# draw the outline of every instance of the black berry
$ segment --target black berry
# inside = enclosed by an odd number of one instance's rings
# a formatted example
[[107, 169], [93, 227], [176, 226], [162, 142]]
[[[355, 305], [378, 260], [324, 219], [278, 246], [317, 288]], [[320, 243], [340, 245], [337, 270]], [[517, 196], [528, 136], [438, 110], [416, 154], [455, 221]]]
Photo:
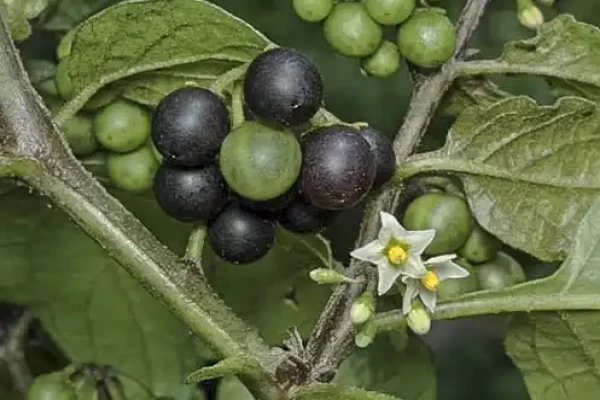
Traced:
[[254, 212], [265, 218], [277, 218], [282, 212], [292, 201], [296, 192], [294, 188], [275, 198], [264, 201], [253, 201], [239, 196], [239, 202], [241, 206], [247, 210]]
[[375, 178], [372, 189], [377, 189], [387, 182], [393, 177], [396, 168], [395, 155], [392, 143], [383, 133], [371, 127], [368, 127], [361, 129], [360, 133], [367, 142], [373, 155], [376, 169]]
[[256, 58], [250, 65], [247, 72], [244, 85], [244, 94], [246, 103], [253, 114], [262, 119], [289, 126], [296, 126], [307, 122], [317, 112], [321, 105], [323, 97], [323, 82], [319, 70], [311, 60], [296, 50], [277, 48], [263, 53]]
[[376, 170], [373, 155], [366, 140], [352, 127], [341, 125], [332, 125], [325, 127], [319, 128], [304, 137], [303, 146], [303, 168], [301, 174], [301, 186], [306, 199], [313, 205], [320, 208], [331, 210], [338, 210], [350, 208], [356, 205], [366, 196], [373, 184]]
[[154, 180], [154, 191], [158, 204], [167, 214], [180, 221], [199, 221], [206, 222], [215, 216], [220, 211], [227, 201], [227, 187], [217, 166], [211, 166], [201, 169], [186, 169], [164, 164], [156, 172]]
[[236, 204], [231, 204], [213, 221], [209, 227], [209, 239], [212, 247], [216, 254], [225, 260], [237, 264], [246, 264], [257, 260], [263, 257], [273, 245], [275, 237], [275, 225], [271, 222], [251, 212], [241, 209]]
[[152, 139], [157, 149], [169, 163], [187, 167], [207, 165], [212, 162], [219, 151], [221, 145], [230, 128], [230, 122], [229, 113], [225, 104], [218, 96], [206, 89], [191, 87], [187, 87], [176, 90], [168, 95], [160, 102], [155, 111], [152, 123]]
[[318, 208], [311, 205], [301, 199], [297, 199], [284, 210], [280, 220], [281, 225], [288, 230], [299, 233], [308, 233], [317, 232], [325, 228], [330, 222], [332, 218], [336, 213], [332, 211]]

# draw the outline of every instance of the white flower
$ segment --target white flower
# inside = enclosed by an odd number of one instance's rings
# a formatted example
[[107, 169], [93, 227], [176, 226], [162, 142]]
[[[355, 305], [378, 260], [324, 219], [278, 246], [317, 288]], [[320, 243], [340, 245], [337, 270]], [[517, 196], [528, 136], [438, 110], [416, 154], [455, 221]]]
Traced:
[[421, 259], [421, 255], [434, 238], [436, 230], [408, 231], [403, 228], [392, 214], [380, 212], [382, 226], [377, 239], [361, 248], [352, 251], [350, 255], [355, 258], [377, 265], [379, 278], [378, 283], [378, 294], [382, 295], [390, 289], [399, 276], [405, 276], [417, 279], [424, 275], [426, 271]]
[[427, 271], [420, 277], [403, 276], [402, 280], [406, 285], [406, 290], [403, 297], [403, 312], [405, 315], [410, 312], [413, 299], [419, 297], [428, 310], [433, 313], [437, 302], [437, 290], [442, 281], [449, 279], [463, 278], [469, 275], [469, 272], [452, 261], [458, 256], [452, 254], [448, 255], [443, 255], [431, 258], [424, 262]]

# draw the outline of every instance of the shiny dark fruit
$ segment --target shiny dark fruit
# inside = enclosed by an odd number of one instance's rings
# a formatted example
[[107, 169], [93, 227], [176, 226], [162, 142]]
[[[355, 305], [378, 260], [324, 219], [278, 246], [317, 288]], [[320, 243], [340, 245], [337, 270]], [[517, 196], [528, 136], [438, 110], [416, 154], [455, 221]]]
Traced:
[[163, 156], [166, 161], [172, 164], [189, 167], [198, 166], [205, 166], [214, 161], [222, 143], [230, 129], [230, 117], [227, 107], [221, 98], [207, 89], [192, 87], [184, 87], [169, 94], [160, 102], [155, 111], [152, 122], [152, 139], [156, 148]]
[[333, 211], [321, 209], [309, 204], [302, 199], [299, 198], [290, 204], [283, 212], [279, 222], [287, 230], [298, 233], [315, 233], [325, 229], [337, 213]]
[[254, 213], [243, 209], [232, 203], [209, 225], [209, 237], [210, 243], [213, 249], [218, 256], [227, 261], [236, 264], [245, 264], [250, 263], [259, 259], [266, 255], [273, 245], [275, 238], [275, 226], [273, 222], [262, 218]]
[[395, 154], [391, 140], [377, 129], [370, 127], [365, 127], [360, 130], [361, 135], [367, 142], [374, 158], [376, 170], [375, 178], [372, 189], [374, 190], [380, 187], [389, 181], [394, 175], [396, 168]]
[[276, 48], [263, 53], [253, 60], [248, 69], [244, 83], [244, 96], [247, 106], [254, 115], [262, 119], [287, 126], [296, 126], [306, 123], [320, 108], [323, 98], [323, 83], [321, 75], [317, 67], [307, 56], [296, 50], [283, 48]]

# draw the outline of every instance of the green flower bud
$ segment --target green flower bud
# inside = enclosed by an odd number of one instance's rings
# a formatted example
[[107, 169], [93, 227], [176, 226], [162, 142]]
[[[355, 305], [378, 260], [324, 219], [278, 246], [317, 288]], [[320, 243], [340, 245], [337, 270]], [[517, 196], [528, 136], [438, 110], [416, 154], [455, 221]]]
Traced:
[[377, 328], [375, 323], [373, 319], [372, 319], [364, 325], [360, 331], [356, 334], [355, 339], [355, 345], [360, 348], [364, 348], [368, 346], [373, 342], [375, 337], [377, 333]]
[[319, 284], [337, 284], [346, 282], [347, 283], [357, 283], [358, 281], [347, 277], [340, 273], [334, 270], [326, 268], [319, 268], [310, 271], [309, 275], [312, 280]]
[[419, 335], [423, 335], [427, 334], [430, 330], [431, 326], [431, 319], [428, 313], [419, 301], [414, 302], [410, 311], [407, 317], [407, 324], [415, 334]]
[[544, 22], [544, 16], [540, 9], [534, 5], [529, 6], [531, 7], [525, 8], [520, 10], [518, 14], [518, 19], [521, 25], [531, 29], [536, 29], [540, 27]]
[[350, 311], [351, 319], [354, 325], [359, 325], [364, 323], [371, 319], [375, 311], [375, 301], [371, 290], [367, 290], [360, 296], [356, 300], [353, 304]]

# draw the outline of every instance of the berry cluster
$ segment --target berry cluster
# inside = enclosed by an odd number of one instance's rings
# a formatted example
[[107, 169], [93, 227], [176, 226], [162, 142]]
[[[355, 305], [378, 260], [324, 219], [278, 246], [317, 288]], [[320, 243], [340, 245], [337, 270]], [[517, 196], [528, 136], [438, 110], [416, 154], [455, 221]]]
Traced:
[[[372, 190], [381, 186], [394, 175], [395, 159], [390, 141], [380, 132], [370, 127], [359, 128], [341, 124], [310, 128], [310, 119], [318, 112], [323, 100], [323, 81], [316, 64], [296, 50], [277, 48], [262, 53], [249, 65], [243, 84], [243, 95], [248, 114], [247, 121], [232, 127], [228, 108], [221, 97], [204, 88], [185, 87], [168, 94], [156, 108], [152, 121], [151, 132], [152, 142], [164, 161], [155, 175], [153, 188], [158, 203], [167, 214], [181, 221], [201, 222], [208, 226], [210, 243], [217, 255], [230, 262], [241, 264], [258, 260], [267, 253], [274, 243], [276, 222], [290, 231], [302, 233], [316, 232], [326, 227], [336, 213], [355, 206]], [[297, 134], [308, 126], [307, 133]]]
[[403, 215], [402, 224], [407, 230], [415, 230], [436, 229], [436, 235], [423, 254], [430, 256], [435, 256], [443, 254], [455, 253], [460, 257], [458, 263], [471, 273], [467, 278], [444, 281], [438, 290], [438, 297], [442, 300], [447, 300], [460, 295], [480, 290], [505, 288], [522, 282], [526, 280], [524, 272], [518, 261], [506, 253], [501, 251], [502, 243], [475, 222], [468, 205], [457, 187], [450, 183], [450, 191], [433, 190], [417, 197], [410, 202]]
[[[435, 68], [447, 61], [453, 54], [455, 50], [456, 30], [443, 9], [435, 8], [416, 9], [416, 0], [366, 0], [362, 2], [341, 2], [337, 3], [333, 0], [293, 0], [293, 8], [299, 17], [309, 22], [324, 21], [324, 36], [333, 49], [346, 56], [362, 58], [362, 70], [368, 75], [380, 77], [389, 77], [399, 69], [402, 56], [414, 65], [424, 68]], [[385, 26], [398, 26], [396, 43], [384, 39], [384, 30]]]

